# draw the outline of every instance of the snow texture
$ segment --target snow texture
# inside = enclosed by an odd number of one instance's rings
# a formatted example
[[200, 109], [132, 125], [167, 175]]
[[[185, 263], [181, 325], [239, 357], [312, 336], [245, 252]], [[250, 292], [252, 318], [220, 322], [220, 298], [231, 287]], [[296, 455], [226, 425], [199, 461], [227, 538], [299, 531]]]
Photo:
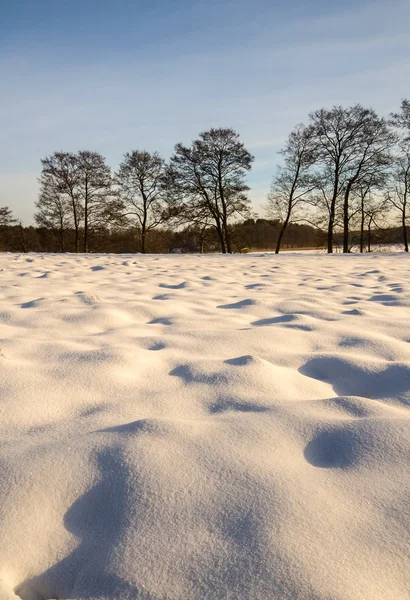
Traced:
[[193, 256], [31, 255], [0, 254], [0, 599], [275, 600], [408, 600], [410, 596], [410, 298], [409, 257], [403, 254], [358, 256], [288, 255]]

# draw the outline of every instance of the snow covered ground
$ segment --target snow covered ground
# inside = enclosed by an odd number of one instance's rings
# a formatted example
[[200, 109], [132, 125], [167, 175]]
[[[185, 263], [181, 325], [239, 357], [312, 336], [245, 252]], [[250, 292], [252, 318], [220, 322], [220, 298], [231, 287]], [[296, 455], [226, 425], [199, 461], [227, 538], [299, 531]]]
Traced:
[[23, 599], [254, 600], [409, 600], [410, 594], [410, 263], [407, 255], [255, 255], [223, 256], [5, 255], [0, 255], [0, 599]]

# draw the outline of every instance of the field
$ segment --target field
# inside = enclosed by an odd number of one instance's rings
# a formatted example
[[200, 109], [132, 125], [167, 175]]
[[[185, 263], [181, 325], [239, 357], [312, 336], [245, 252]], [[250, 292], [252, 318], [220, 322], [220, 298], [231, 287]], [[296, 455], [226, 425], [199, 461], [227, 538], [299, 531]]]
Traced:
[[404, 253], [354, 256], [286, 253], [225, 256], [85, 255], [0, 255], [0, 600], [76, 599], [207, 600], [408, 600], [410, 587], [410, 292], [409, 259]]

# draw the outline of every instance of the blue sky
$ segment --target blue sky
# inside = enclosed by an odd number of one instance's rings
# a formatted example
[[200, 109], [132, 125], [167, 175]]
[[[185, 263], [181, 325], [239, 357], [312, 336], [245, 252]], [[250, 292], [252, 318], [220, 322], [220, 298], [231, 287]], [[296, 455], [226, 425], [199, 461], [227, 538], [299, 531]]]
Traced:
[[176, 142], [189, 143], [199, 132], [213, 126], [232, 126], [257, 158], [249, 182], [255, 210], [261, 214], [275, 167], [280, 160], [277, 153], [293, 126], [306, 120], [309, 112], [320, 107], [360, 102], [386, 114], [398, 108], [403, 97], [410, 97], [410, 62], [409, 41], [410, 3], [406, 0], [287, 0], [143, 0], [7, 0], [0, 0], [0, 205], [9, 205], [26, 224], [32, 222], [41, 158], [57, 150], [91, 149], [101, 152], [115, 169], [126, 151], [136, 148], [156, 150], [168, 158]]

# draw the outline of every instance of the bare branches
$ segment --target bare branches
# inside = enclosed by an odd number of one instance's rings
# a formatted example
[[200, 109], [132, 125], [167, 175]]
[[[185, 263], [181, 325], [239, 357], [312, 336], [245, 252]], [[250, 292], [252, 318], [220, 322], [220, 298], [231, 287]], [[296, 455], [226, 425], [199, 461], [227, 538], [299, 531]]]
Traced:
[[81, 151], [76, 154], [64, 152], [57, 152], [42, 160], [42, 173], [39, 180], [40, 186], [40, 193], [36, 205], [37, 211], [35, 216], [36, 222], [40, 225], [52, 228], [59, 233], [61, 252], [65, 249], [64, 233], [68, 227], [74, 226], [75, 236], [75, 252], [80, 250], [80, 236], [82, 232], [83, 248], [84, 253], [88, 251], [89, 232], [91, 228], [105, 225], [114, 219], [120, 208], [118, 200], [118, 196], [113, 187], [113, 181], [110, 168], [106, 165], [105, 160], [99, 153], [87, 151]]
[[171, 220], [175, 214], [175, 208], [167, 190], [167, 185], [170, 181], [167, 177], [165, 162], [156, 152], [152, 153], [145, 151], [134, 150], [130, 153], [126, 153], [117, 173], [117, 179], [127, 215], [133, 216], [138, 222], [141, 233], [140, 252], [146, 252], [146, 236], [149, 231]]
[[358, 104], [347, 109], [337, 105], [330, 110], [322, 109], [311, 114], [310, 119], [316, 133], [318, 164], [322, 169], [322, 198], [329, 214], [328, 227], [328, 252], [333, 252], [333, 235], [339, 212], [342, 216], [343, 238], [343, 252], [349, 252], [349, 227], [352, 217], [350, 203], [350, 197], [357, 186], [370, 177], [377, 175], [381, 177], [389, 168], [392, 160], [392, 149], [397, 141], [397, 137], [391, 130], [387, 121], [376, 114], [374, 110]]
[[305, 202], [308, 196], [316, 187], [311, 169], [315, 162], [317, 154], [315, 145], [314, 128], [298, 125], [289, 137], [286, 145], [280, 152], [285, 158], [285, 166], [279, 167], [273, 180], [266, 209], [271, 218], [280, 218], [282, 225], [276, 247], [276, 253], [279, 253], [284, 235], [289, 223], [304, 220], [297, 210], [300, 205]]
[[232, 249], [228, 224], [231, 218], [237, 215], [244, 216], [248, 214], [250, 201], [246, 195], [249, 189], [245, 182], [246, 173], [251, 169], [254, 158], [240, 141], [239, 136], [234, 130], [225, 128], [207, 130], [200, 134], [198, 139], [194, 141], [189, 148], [179, 143], [175, 147], [175, 151], [170, 162], [170, 170], [172, 174], [175, 187], [184, 203], [186, 214], [193, 216], [196, 221], [212, 220], [219, 238], [222, 252], [230, 253]]

